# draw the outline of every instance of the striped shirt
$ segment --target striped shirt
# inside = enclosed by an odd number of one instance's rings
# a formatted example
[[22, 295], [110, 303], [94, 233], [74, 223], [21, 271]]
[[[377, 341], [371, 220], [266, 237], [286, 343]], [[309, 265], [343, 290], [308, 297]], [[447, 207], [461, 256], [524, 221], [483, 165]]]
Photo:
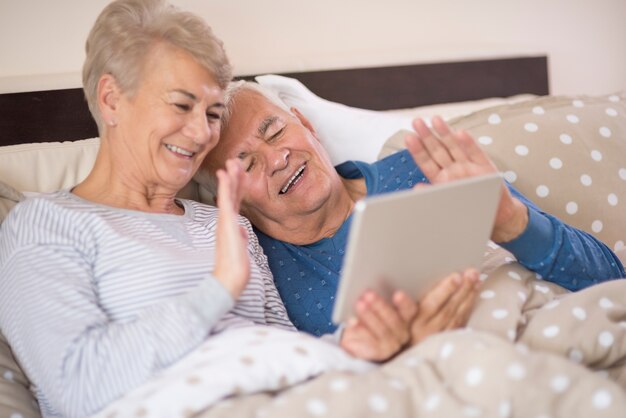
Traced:
[[252, 277], [236, 304], [225, 289], [212, 275], [215, 259], [216, 208], [191, 201], [179, 200], [186, 210], [183, 216], [149, 213], [114, 208], [87, 202], [66, 190], [25, 200], [12, 210], [0, 229], [0, 326], [10, 343], [18, 360], [33, 383], [44, 417], [82, 417], [91, 415], [172, 363], [197, 346], [209, 335], [233, 327], [261, 324], [293, 329], [276, 289], [264, 255], [248, 221], [240, 217], [240, 223], [248, 230]]

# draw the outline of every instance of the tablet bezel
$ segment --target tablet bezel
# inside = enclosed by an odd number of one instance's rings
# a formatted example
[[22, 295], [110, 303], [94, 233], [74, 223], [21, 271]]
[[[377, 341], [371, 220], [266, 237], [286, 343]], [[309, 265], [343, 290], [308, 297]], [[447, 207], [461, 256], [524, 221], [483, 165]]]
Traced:
[[461, 271], [469, 267], [479, 268], [487, 244], [491, 235], [503, 181], [499, 172], [430, 186], [366, 197], [355, 204], [333, 314], [333, 321], [338, 324], [353, 316], [353, 310], [358, 297], [367, 289], [372, 289], [389, 300], [394, 289], [401, 289], [418, 298], [437, 281], [455, 271]]

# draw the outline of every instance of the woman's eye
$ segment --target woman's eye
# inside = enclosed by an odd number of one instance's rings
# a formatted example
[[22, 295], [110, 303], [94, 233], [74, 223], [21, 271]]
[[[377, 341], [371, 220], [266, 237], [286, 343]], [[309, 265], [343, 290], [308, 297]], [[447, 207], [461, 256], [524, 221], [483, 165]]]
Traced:
[[217, 120], [221, 119], [221, 115], [216, 113], [208, 112], [206, 113], [207, 119], [212, 120]]
[[190, 106], [186, 104], [176, 103], [175, 102], [175, 106], [180, 110], [184, 111], [188, 111], [190, 110]]

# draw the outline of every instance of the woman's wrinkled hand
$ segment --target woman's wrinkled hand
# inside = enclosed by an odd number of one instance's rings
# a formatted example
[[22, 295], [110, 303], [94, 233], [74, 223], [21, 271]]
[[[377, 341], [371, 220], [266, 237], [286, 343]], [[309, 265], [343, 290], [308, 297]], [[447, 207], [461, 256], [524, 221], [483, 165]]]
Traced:
[[244, 177], [244, 172], [240, 162], [234, 158], [226, 162], [225, 169], [217, 170], [218, 186], [217, 200], [218, 214], [216, 245], [216, 258], [214, 275], [229, 292], [234, 299], [238, 298], [248, 282], [250, 274], [250, 262], [247, 245], [248, 241], [248, 236], [245, 228], [238, 223], [239, 209], [242, 196]]

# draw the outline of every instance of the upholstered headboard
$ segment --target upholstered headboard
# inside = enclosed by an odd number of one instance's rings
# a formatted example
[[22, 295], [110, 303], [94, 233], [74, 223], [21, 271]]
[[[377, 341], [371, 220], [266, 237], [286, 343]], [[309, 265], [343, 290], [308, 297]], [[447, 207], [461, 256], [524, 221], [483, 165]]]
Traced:
[[[376, 110], [406, 108], [432, 104], [473, 100], [490, 97], [506, 97], [523, 93], [543, 95], [549, 94], [547, 64], [547, 56], [527, 57], [408, 65], [306, 72], [282, 74], [300, 80], [314, 93], [329, 100], [357, 107]], [[74, 140], [94, 137], [98, 134], [84, 99], [82, 88], [0, 94], [0, 146], [23, 143]], [[253, 75], [240, 78], [252, 79]]]

